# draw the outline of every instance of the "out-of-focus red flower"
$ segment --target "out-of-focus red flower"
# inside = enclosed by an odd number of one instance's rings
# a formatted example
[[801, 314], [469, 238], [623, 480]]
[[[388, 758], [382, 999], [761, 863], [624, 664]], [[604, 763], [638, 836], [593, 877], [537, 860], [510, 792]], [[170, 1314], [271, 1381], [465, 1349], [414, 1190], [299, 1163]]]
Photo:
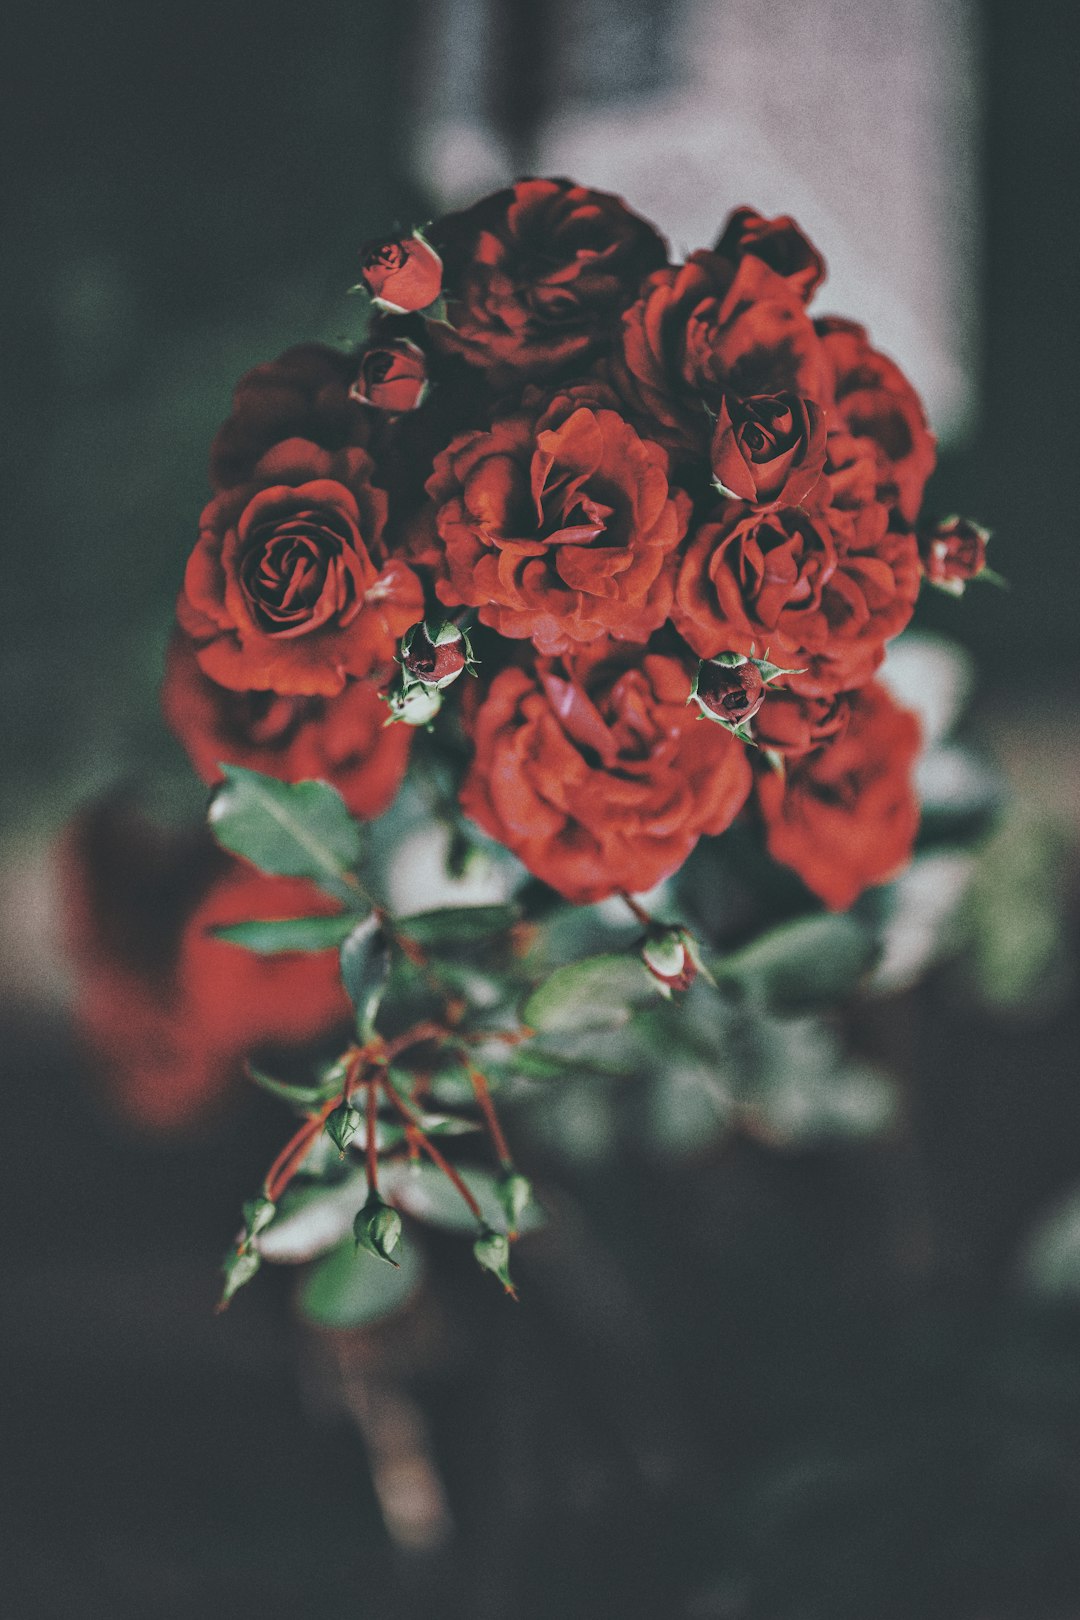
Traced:
[[390, 413], [411, 412], [422, 404], [427, 391], [427, 364], [423, 350], [409, 339], [399, 337], [372, 344], [364, 352], [360, 360], [359, 371], [349, 390], [350, 399]]
[[367, 820], [383, 813], [394, 799], [406, 770], [411, 734], [405, 727], [386, 727], [387, 709], [373, 681], [349, 682], [338, 695], [330, 698], [283, 695], [269, 691], [238, 692], [218, 685], [202, 673], [189, 639], [178, 633], [170, 644], [161, 701], [167, 723], [188, 752], [199, 776], [208, 784], [221, 780], [220, 763], [238, 765], [291, 782], [322, 778], [338, 790], [352, 813]]
[[423, 310], [436, 301], [442, 288], [442, 263], [437, 251], [420, 235], [415, 233], [407, 237], [383, 239], [367, 243], [361, 251], [362, 279], [374, 299], [388, 311], [401, 314]]
[[874, 683], [850, 695], [847, 727], [825, 746], [790, 764], [783, 775], [764, 769], [757, 778], [757, 799], [765, 825], [767, 848], [775, 860], [794, 869], [806, 885], [832, 909], [849, 907], [864, 889], [894, 877], [910, 859], [919, 821], [919, 807], [911, 776], [921, 742], [916, 717], [897, 706], [884, 688]]
[[737, 263], [747, 255], [759, 258], [786, 281], [806, 304], [826, 277], [825, 260], [789, 215], [769, 220], [752, 208], [745, 206], [735, 210], [729, 217], [712, 251]]
[[679, 868], [702, 834], [719, 834], [731, 824], [747, 797], [751, 775], [744, 746], [725, 728], [699, 722], [696, 709], [687, 706], [691, 680], [681, 663], [667, 656], [647, 655], [628, 669], [600, 664], [568, 672], [544, 661], [535, 674], [514, 667], [498, 674], [474, 721], [474, 760], [461, 792], [462, 807], [484, 830], [515, 853], [533, 873], [575, 903], [589, 903], [623, 890], [644, 891]]
[[989, 531], [970, 519], [954, 516], [942, 520], [921, 532], [919, 538], [920, 555], [927, 580], [932, 584], [957, 595], [962, 594], [966, 584], [983, 572], [986, 565], [986, 555]]
[[356, 358], [320, 344], [304, 344], [290, 349], [274, 360], [256, 366], [241, 377], [234, 390], [231, 414], [217, 431], [210, 453], [210, 481], [216, 492], [249, 483], [262, 456], [276, 444], [298, 437], [334, 453], [347, 447], [366, 447], [371, 437], [370, 415], [350, 399], [349, 391], [356, 374]]

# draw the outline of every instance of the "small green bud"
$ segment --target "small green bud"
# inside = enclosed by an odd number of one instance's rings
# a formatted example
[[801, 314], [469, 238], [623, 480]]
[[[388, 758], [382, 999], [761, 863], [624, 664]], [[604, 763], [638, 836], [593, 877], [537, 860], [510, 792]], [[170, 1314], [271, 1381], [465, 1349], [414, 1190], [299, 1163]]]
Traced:
[[497, 1277], [507, 1293], [516, 1298], [516, 1292], [508, 1271], [510, 1248], [508, 1235], [486, 1228], [473, 1244], [473, 1253], [480, 1266]]
[[393, 687], [384, 695], [391, 714], [385, 724], [400, 722], [416, 727], [430, 726], [442, 707], [442, 696], [437, 687], [414, 684], [404, 687]]
[[511, 1230], [516, 1232], [522, 1215], [532, 1201], [533, 1196], [531, 1184], [527, 1178], [517, 1172], [511, 1172], [498, 1184], [497, 1193]]
[[262, 1262], [258, 1253], [250, 1249], [245, 1249], [241, 1252], [232, 1252], [226, 1259], [223, 1266], [225, 1281], [221, 1300], [218, 1309], [224, 1309], [238, 1290], [250, 1281], [258, 1271]]
[[260, 1195], [243, 1205], [243, 1213], [246, 1229], [246, 1237], [249, 1242], [269, 1225], [276, 1213], [276, 1205], [264, 1196]]
[[358, 1110], [351, 1105], [342, 1103], [328, 1117], [325, 1124], [326, 1132], [337, 1147], [342, 1157], [361, 1125], [361, 1116]]
[[402, 1222], [398, 1211], [385, 1203], [374, 1191], [354, 1219], [353, 1232], [357, 1247], [362, 1247], [396, 1267], [399, 1263], [392, 1259], [392, 1252], [401, 1240]]

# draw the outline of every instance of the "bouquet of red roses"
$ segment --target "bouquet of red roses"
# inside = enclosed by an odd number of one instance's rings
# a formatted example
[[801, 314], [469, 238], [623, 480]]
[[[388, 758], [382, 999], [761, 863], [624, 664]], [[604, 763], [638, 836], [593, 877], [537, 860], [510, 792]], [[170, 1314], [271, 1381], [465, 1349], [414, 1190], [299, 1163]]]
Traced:
[[[208, 840], [186, 852], [187, 888], [157, 913], [168, 986], [133, 1002], [115, 956], [100, 969], [97, 1002], [115, 1057], [122, 1022], [130, 1089], [160, 1099], [210, 1095], [243, 1057], [273, 1046], [295, 1065], [289, 1076], [250, 1071], [303, 1117], [253, 1200], [227, 1270], [226, 1298], [267, 1259], [302, 1259], [331, 1247], [311, 1285], [314, 1308], [349, 1319], [341, 1298], [381, 1288], [365, 1267], [410, 1254], [401, 1216], [445, 1217], [447, 1188], [475, 1233], [476, 1257], [509, 1287], [509, 1244], [534, 1212], [530, 1185], [515, 1169], [492, 1094], [533, 1099], [565, 1071], [655, 1075], [674, 1050], [721, 1069], [729, 1038], [758, 1012], [843, 995], [874, 956], [871, 920], [834, 916], [909, 861], [920, 816], [912, 779], [920, 728], [876, 678], [888, 642], [909, 624], [923, 582], [956, 591], [985, 571], [985, 531], [961, 518], [918, 527], [935, 445], [915, 390], [854, 322], [807, 312], [825, 274], [822, 257], [791, 220], [736, 210], [713, 245], [674, 265], [659, 234], [618, 199], [563, 180], [529, 179], [362, 254], [363, 335], [349, 350], [303, 345], [245, 375], [211, 450], [212, 495], [186, 568], [162, 699], [167, 720], [213, 793]], [[486, 1130], [493, 1170], [468, 1149], [476, 1128]]]

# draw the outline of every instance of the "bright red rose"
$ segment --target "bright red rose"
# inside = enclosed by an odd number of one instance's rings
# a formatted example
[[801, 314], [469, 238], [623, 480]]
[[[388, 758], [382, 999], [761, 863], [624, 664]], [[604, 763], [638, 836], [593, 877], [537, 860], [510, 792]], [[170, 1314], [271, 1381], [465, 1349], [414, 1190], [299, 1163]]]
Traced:
[[469, 364], [484, 368], [497, 392], [521, 379], [549, 376], [603, 349], [614, 334], [620, 314], [635, 297], [643, 277], [666, 262], [666, 246], [652, 226], [631, 212], [617, 196], [589, 190], [564, 179], [525, 179], [432, 226], [432, 234], [443, 255], [450, 326], [433, 328], [432, 338], [445, 352], [460, 354]]
[[434, 505], [438, 545], [430, 557], [438, 572], [436, 591], [443, 604], [477, 606], [480, 620], [509, 638], [531, 638], [543, 653], [552, 655], [608, 635], [641, 643], [665, 621], [671, 601], [671, 556], [686, 530], [691, 500], [668, 484], [666, 452], [639, 436], [616, 411], [596, 405], [594, 390], [582, 395], [572, 389], [535, 410], [524, 410], [496, 421], [490, 431], [462, 435], [437, 457], [427, 488]]
[[359, 372], [349, 391], [349, 398], [391, 413], [410, 412], [422, 404], [427, 391], [427, 367], [424, 352], [419, 346], [405, 338], [396, 338], [368, 347], [361, 357]]
[[210, 483], [216, 492], [250, 482], [260, 459], [272, 447], [285, 440], [299, 437], [330, 451], [367, 446], [371, 433], [367, 414], [349, 399], [349, 390], [356, 374], [356, 359], [318, 343], [292, 347], [275, 360], [257, 366], [240, 378], [234, 390], [232, 413], [216, 433], [210, 453]]
[[406, 726], [385, 727], [388, 711], [374, 682], [348, 682], [339, 695], [330, 698], [284, 695], [268, 691], [237, 692], [220, 686], [203, 675], [188, 639], [177, 633], [170, 644], [161, 701], [167, 723], [187, 751], [201, 780], [209, 784], [221, 781], [220, 762], [237, 765], [291, 782], [312, 779], [326, 780], [339, 791], [353, 814], [367, 820], [383, 813], [393, 800], [406, 771], [411, 733]]
[[684, 266], [661, 269], [650, 276], [624, 317], [621, 348], [609, 363], [611, 381], [635, 418], [649, 421], [649, 432], [677, 454], [696, 456], [704, 453], [724, 396], [794, 395], [826, 410], [831, 402], [832, 375], [824, 350], [796, 290], [760, 258], [748, 255], [736, 266], [716, 253], [695, 252]]
[[764, 512], [740, 502], [727, 502], [691, 536], [678, 573], [671, 619], [697, 654], [709, 659], [726, 650], [766, 657], [792, 671], [785, 684], [807, 695], [819, 696], [865, 684], [882, 660], [885, 642], [910, 620], [919, 587], [918, 555], [913, 536], [888, 531], [886, 511], [875, 502], [849, 511], [833, 506], [812, 513], [792, 506]]
[[897, 706], [883, 687], [875, 684], [851, 695], [848, 727], [825, 747], [789, 765], [783, 776], [766, 769], [757, 778], [757, 799], [765, 823], [767, 848], [775, 860], [796, 870], [802, 881], [832, 909], [847, 908], [865, 888], [892, 878], [910, 858], [919, 822], [919, 807], [912, 783], [912, 771], [919, 749], [919, 728], [915, 717]]
[[763, 702], [756, 715], [753, 730], [755, 740], [759, 747], [789, 759], [794, 759], [823, 747], [838, 738], [847, 726], [850, 710], [850, 695], [842, 692], [826, 697], [805, 697], [786, 688], [771, 685], [766, 688]]
[[488, 833], [514, 852], [531, 871], [574, 903], [591, 903], [621, 891], [644, 891], [679, 868], [702, 834], [719, 834], [731, 824], [747, 797], [751, 775], [744, 746], [726, 729], [698, 720], [696, 709], [687, 706], [691, 680], [679, 661], [650, 654], [630, 669], [597, 665], [586, 675], [567, 678], [547, 662], [535, 674], [511, 667], [497, 676], [475, 720], [473, 763], [460, 795], [464, 810]]
[[158, 830], [127, 806], [113, 802], [86, 810], [68, 833], [60, 853], [66, 892], [66, 924], [76, 983], [76, 1028], [96, 1056], [105, 1082], [121, 1110], [149, 1128], [171, 1129], [192, 1123], [216, 1106], [240, 1072], [243, 1056], [258, 1046], [304, 1047], [349, 1022], [349, 1005], [342, 988], [335, 951], [260, 957], [209, 937], [209, 926], [251, 918], [330, 913], [335, 905], [303, 881], [265, 877], [223, 855], [203, 827], [174, 834]]
[[364, 451], [352, 448], [331, 454], [304, 440], [292, 439], [276, 446], [259, 460], [250, 483], [219, 494], [203, 511], [198, 541], [189, 559], [176, 614], [182, 629], [192, 638], [201, 669], [214, 680], [237, 691], [270, 690], [285, 694], [335, 696], [350, 676], [360, 678], [391, 663], [398, 636], [423, 613], [420, 582], [404, 562], [393, 559], [380, 570], [371, 555], [380, 556], [387, 504], [386, 494], [370, 482], [374, 464]]
[[442, 265], [439, 255], [423, 237], [416, 233], [406, 238], [383, 239], [366, 244], [361, 253], [362, 279], [375, 301], [388, 312], [403, 314], [425, 309], [438, 298], [442, 288]]
[[852, 436], [872, 441], [876, 458], [878, 499], [897, 512], [906, 524], [915, 523], [927, 480], [933, 470], [936, 457], [934, 437], [929, 430], [919, 397], [898, 366], [870, 346], [865, 328], [849, 321], [831, 316], [815, 323], [833, 372], [836, 414]]
[[714, 479], [735, 497], [759, 506], [801, 504], [815, 487], [825, 466], [826, 436], [823, 416], [816, 404], [793, 395], [752, 396], [742, 399], [724, 394], [712, 439], [711, 458]]
[[768, 220], [751, 208], [745, 206], [733, 211], [712, 251], [737, 263], [747, 255], [757, 257], [788, 282], [805, 304], [826, 277], [826, 265], [821, 255], [789, 215]]

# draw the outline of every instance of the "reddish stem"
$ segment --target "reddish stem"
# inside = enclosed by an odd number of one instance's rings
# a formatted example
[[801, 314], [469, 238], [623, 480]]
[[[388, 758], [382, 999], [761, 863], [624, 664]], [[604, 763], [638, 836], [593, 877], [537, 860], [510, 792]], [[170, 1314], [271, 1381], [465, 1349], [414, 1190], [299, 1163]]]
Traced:
[[644, 908], [628, 893], [620, 890], [620, 897], [630, 910], [637, 921], [647, 928], [651, 928], [654, 924], [654, 920]]
[[366, 1123], [366, 1158], [369, 1196], [377, 1194], [377, 1161], [378, 1157], [376, 1140], [377, 1122], [377, 1081], [370, 1077], [367, 1084]]
[[341, 1095], [326, 1102], [318, 1113], [308, 1118], [280, 1152], [267, 1173], [264, 1184], [264, 1195], [275, 1204], [298, 1170], [312, 1143], [324, 1127], [327, 1118], [341, 1102]]
[[513, 1168], [513, 1160], [493, 1103], [486, 1078], [481, 1072], [470, 1065], [465, 1065], [479, 1106], [483, 1114], [494, 1147], [503, 1169], [509, 1173]]
[[450, 1181], [467, 1205], [474, 1217], [482, 1227], [486, 1224], [481, 1210], [476, 1199], [453, 1166], [434, 1145], [416, 1122], [407, 1106], [396, 1090], [388, 1076], [384, 1074], [382, 1078], [383, 1089], [389, 1100], [416, 1133], [420, 1145], [434, 1163]]

